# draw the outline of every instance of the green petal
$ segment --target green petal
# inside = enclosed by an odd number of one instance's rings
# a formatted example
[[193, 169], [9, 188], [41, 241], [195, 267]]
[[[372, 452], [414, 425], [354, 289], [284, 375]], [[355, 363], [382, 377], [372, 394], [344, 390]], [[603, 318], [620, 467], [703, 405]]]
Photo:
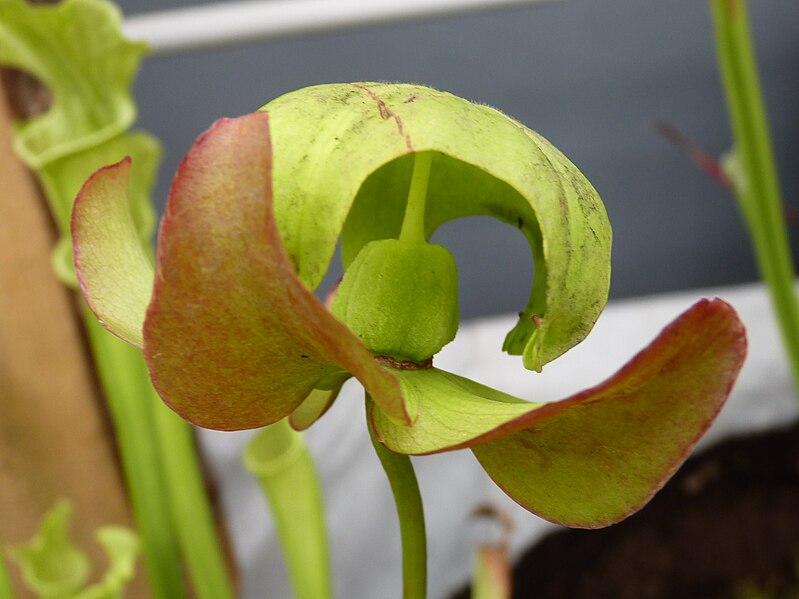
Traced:
[[746, 352], [745, 332], [733, 309], [720, 300], [702, 300], [668, 326], [656, 340], [605, 383], [556, 403], [530, 404], [453, 375], [437, 371], [396, 373], [403, 389], [418, 406], [418, 417], [411, 427], [396, 426], [373, 408], [370, 419], [380, 439], [394, 452], [418, 454], [470, 446], [492, 479], [521, 506], [545, 518], [568, 526], [593, 528], [609, 525], [640, 509], [677, 469], [723, 405], [739, 372]]
[[56, 159], [97, 145], [124, 132], [135, 121], [136, 109], [130, 95], [130, 86], [147, 45], [125, 41], [121, 33], [121, 13], [112, 3], [96, 0], [68, 0], [55, 5], [31, 6], [22, 0], [6, 0], [0, 3], [0, 64], [10, 65], [33, 74], [48, 87], [52, 96], [52, 105], [46, 113], [19, 124], [15, 136], [15, 149], [29, 167], [36, 170]]
[[429, 185], [426, 219], [428, 235], [444, 221], [463, 216], [489, 214], [520, 229], [530, 243], [537, 274], [529, 302], [505, 344], [506, 351], [524, 355], [525, 366], [537, 370], [586, 337], [606, 301], [609, 282], [610, 229], [602, 202], [590, 184], [567, 159], [543, 138], [492, 108], [473, 104], [449, 94], [418, 86], [364, 83], [328, 85], [308, 88], [281, 97], [263, 107], [270, 113], [275, 154], [274, 168], [275, 214], [287, 252], [302, 279], [313, 289], [321, 280], [342, 232], [345, 267], [369, 240], [398, 236], [412, 167], [411, 152], [436, 151]]
[[90, 566], [87, 556], [69, 540], [69, 528], [72, 517], [72, 506], [70, 502], [63, 500], [58, 503], [46, 514], [36, 535], [28, 544], [13, 549], [10, 554], [19, 563], [25, 585], [39, 597], [46, 598], [71, 597], [80, 590], [88, 578]]
[[394, 377], [377, 364], [369, 352], [344, 326], [329, 313], [296, 275], [284, 250], [271, 211], [271, 153], [267, 115], [262, 112], [235, 119], [221, 119], [195, 143], [181, 165], [174, 180], [160, 231], [154, 292], [144, 325], [144, 348], [153, 381], [162, 398], [181, 416], [203, 427], [230, 430], [260, 427], [289, 415], [315, 389], [344, 371], [354, 374], [372, 395], [380, 396], [381, 410], [403, 422], [412, 421]]
[[486, 435], [504, 425], [528, 414], [545, 404], [527, 402], [454, 374], [432, 368], [425, 370], [400, 370], [394, 371], [406, 400], [417, 406], [417, 418], [410, 427], [395, 424], [377, 408], [371, 409], [371, 422], [381, 442], [395, 452], [414, 455], [426, 454], [466, 447], [478, 442]]
[[89, 305], [101, 323], [119, 337], [139, 347], [143, 345], [142, 330], [146, 308], [152, 291], [153, 273], [152, 263], [144, 248], [132, 216], [128, 193], [131, 164], [130, 159], [124, 159], [120, 163], [100, 169], [84, 185], [77, 197], [73, 211], [72, 228], [75, 265], [81, 287]]

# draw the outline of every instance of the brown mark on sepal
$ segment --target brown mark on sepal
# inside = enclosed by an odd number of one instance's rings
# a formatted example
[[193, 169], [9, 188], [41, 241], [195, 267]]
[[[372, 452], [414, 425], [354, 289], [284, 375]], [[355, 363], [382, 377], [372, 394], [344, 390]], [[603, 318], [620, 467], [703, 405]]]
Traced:
[[[400, 117], [394, 111], [393, 112], [382, 98], [368, 87], [360, 84], [351, 84], [355, 87], [365, 92], [376, 102], [380, 115], [383, 120], [387, 120], [391, 118], [395, 121], [399, 134], [403, 137], [406, 146], [410, 153], [414, 151], [410, 136], [405, 132], [403, 123]], [[414, 93], [405, 103], [412, 101], [416, 97]]]

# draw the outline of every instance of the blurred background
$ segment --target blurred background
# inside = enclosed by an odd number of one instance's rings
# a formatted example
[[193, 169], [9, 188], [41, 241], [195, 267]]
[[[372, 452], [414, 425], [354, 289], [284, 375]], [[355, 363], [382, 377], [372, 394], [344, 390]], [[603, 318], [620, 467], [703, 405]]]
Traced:
[[[283, 93], [312, 84], [366, 80], [417, 82], [497, 107], [548, 138], [584, 172], [604, 198], [614, 230], [612, 298], [756, 280], [757, 274], [747, 238], [732, 195], [695, 167], [686, 156], [654, 129], [656, 120], [669, 122], [715, 156], [729, 149], [730, 136], [716, 66], [707, 4], [693, 0], [638, 0], [563, 0], [484, 12], [257, 42], [147, 58], [134, 88], [140, 108], [139, 125], [161, 137], [166, 151], [156, 196], [162, 207], [173, 172], [194, 138], [220, 116], [235, 116], [252, 111]], [[451, 249], [459, 264], [462, 318], [518, 310], [527, 302], [533, 271], [529, 250], [519, 231], [487, 218], [470, 218], [445, 225], [433, 239]], [[750, 11], [785, 199], [789, 204], [799, 197], [799, 10], [796, 0], [761, 0], [751, 3]], [[199, 0], [120, 0], [125, 15], [206, 3]], [[340, 276], [340, 265], [334, 260], [326, 285]]]

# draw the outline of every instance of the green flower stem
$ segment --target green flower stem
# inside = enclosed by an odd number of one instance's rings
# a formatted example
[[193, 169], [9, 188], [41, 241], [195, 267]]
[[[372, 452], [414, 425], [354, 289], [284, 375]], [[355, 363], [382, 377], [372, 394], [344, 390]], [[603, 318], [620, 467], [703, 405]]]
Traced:
[[[405, 455], [395, 453], [387, 449], [377, 440], [371, 426], [369, 426], [370, 434], [373, 446], [389, 480], [396, 504], [400, 527], [402, 545], [403, 599], [424, 599], [426, 595], [427, 578], [426, 559], [426, 540], [425, 525], [422, 501], [417, 481], [410, 458]], [[367, 414], [372, 399], [367, 394]]]
[[735, 142], [735, 167], [731, 171], [737, 198], [752, 239], [760, 272], [767, 285], [789, 359], [795, 384], [799, 389], [799, 305], [794, 289], [795, 270], [792, 261], [786, 228], [782, 213], [782, 202], [772, 147], [748, 22], [746, 0], [711, 0], [711, 10], [715, 28], [717, 55]]
[[429, 152], [422, 152], [414, 154], [414, 163], [412, 176], [406, 208], [399, 237], [401, 242], [426, 242], [425, 229], [424, 227], [427, 191], [433, 154]]
[[152, 596], [157, 599], [179, 599], [186, 596], [182, 574], [182, 567], [170, 507], [168, 484], [177, 485], [179, 481], [168, 481], [161, 466], [161, 457], [166, 448], [160, 447], [155, 422], [154, 409], [159, 407], [150, 393], [146, 367], [140, 351], [117, 338], [103, 328], [85, 307], [84, 319], [100, 383], [103, 388], [114, 426], [137, 528], [142, 540], [142, 548]]
[[161, 450], [160, 455], [167, 484], [173, 520], [179, 539], [179, 543], [196, 596], [200, 599], [231, 599], [235, 596], [219, 541], [213, 514], [208, 500], [200, 462], [197, 455], [192, 427], [180, 418], [162, 402], [151, 385], [147, 383], [147, 403], [153, 406], [155, 428]]
[[296, 599], [330, 599], [332, 595], [329, 554], [324, 514], [322, 491], [313, 460], [302, 435], [291, 428], [285, 419], [262, 430], [248, 445], [244, 454], [244, 466], [258, 481], [269, 503], [281, 544]]

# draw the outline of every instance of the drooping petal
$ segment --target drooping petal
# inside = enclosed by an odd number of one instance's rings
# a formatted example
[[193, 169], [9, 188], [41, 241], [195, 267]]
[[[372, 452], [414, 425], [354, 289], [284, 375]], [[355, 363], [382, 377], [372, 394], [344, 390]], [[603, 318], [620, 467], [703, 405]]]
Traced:
[[292, 428], [297, 431], [302, 431], [307, 429], [326, 413], [335, 401], [341, 389], [341, 385], [337, 385], [332, 389], [328, 390], [318, 389], [314, 389], [289, 416], [289, 423]]
[[[418, 416], [412, 427], [395, 426], [374, 407], [371, 414], [372, 425], [386, 446], [396, 452], [417, 454], [470, 447], [493, 480], [521, 506], [547, 519], [570, 526], [592, 528], [609, 525], [640, 509], [679, 467], [726, 400], [747, 352], [744, 330], [733, 309], [720, 300], [703, 300], [684, 313], [614, 376], [598, 386], [561, 401], [544, 404], [525, 403], [450, 374], [435, 371], [397, 373], [408, 400], [418, 402]], [[424, 385], [414, 381], [423, 377], [431, 380]]]
[[396, 237], [401, 225], [413, 161], [410, 153], [435, 151], [429, 184], [426, 217], [427, 234], [431, 234], [441, 223], [458, 217], [486, 214], [520, 229], [531, 245], [536, 274], [530, 300], [504, 346], [509, 353], [524, 355], [524, 365], [536, 371], [586, 337], [607, 300], [611, 233], [603, 205], [593, 187], [571, 163], [546, 140], [500, 112], [432, 89], [413, 85], [358, 83], [315, 86], [285, 95], [264, 106], [270, 113], [275, 151], [275, 213], [287, 251], [301, 278], [312, 288], [319, 284], [341, 235], [345, 267], [369, 240]]
[[89, 178], [77, 196], [73, 210], [72, 227], [75, 266], [82, 291], [90, 307], [102, 324], [119, 337], [137, 346], [142, 347], [142, 326], [152, 290], [153, 265], [145, 250], [133, 219], [128, 192], [131, 164], [131, 160], [127, 158], [116, 164], [102, 168]]
[[380, 396], [381, 409], [403, 423], [411, 420], [394, 376], [380, 367], [362, 344], [330, 314], [298, 278], [284, 250], [271, 208], [271, 150], [267, 114], [262, 112], [234, 119], [221, 119], [197, 140], [179, 168], [172, 186], [159, 237], [155, 286], [144, 326], [145, 354], [156, 389], [164, 400], [183, 417], [203, 427], [225, 430], [252, 428], [270, 424], [290, 414], [312, 390], [348, 370], [375, 396]]

